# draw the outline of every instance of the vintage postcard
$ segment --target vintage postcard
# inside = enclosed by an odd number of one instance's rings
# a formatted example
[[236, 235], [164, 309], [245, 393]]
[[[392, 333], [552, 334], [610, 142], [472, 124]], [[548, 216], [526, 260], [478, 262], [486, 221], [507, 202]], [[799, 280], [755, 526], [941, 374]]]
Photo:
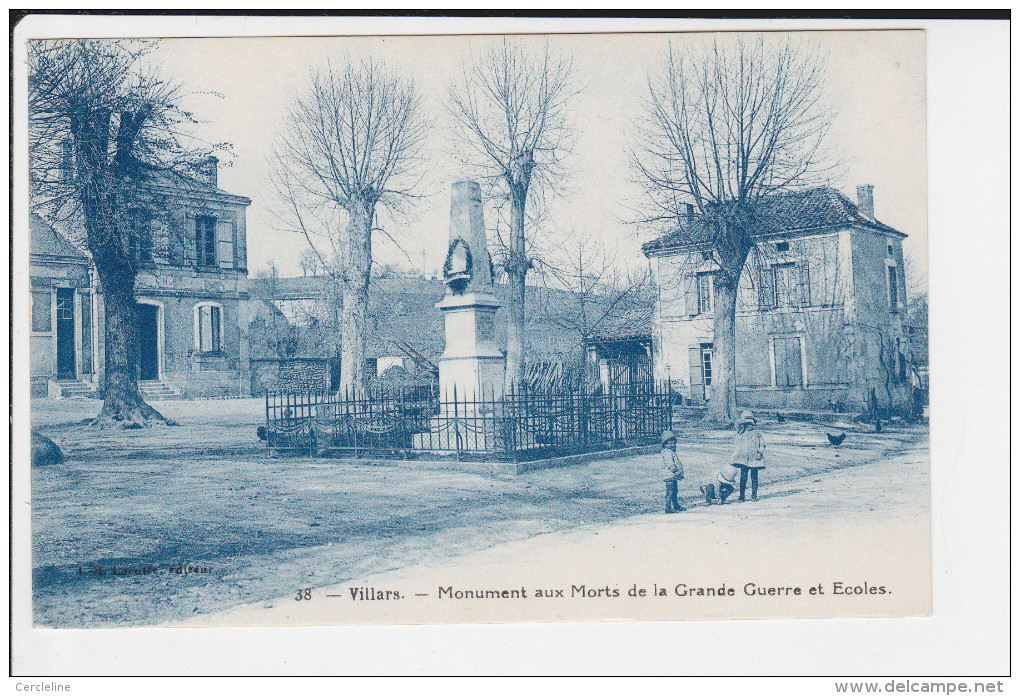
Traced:
[[15, 433], [31, 441], [31, 461], [14, 461], [14, 522], [27, 532], [14, 557], [30, 585], [30, 603], [14, 609], [36, 629], [886, 617], [925, 617], [932, 611], [928, 374], [926, 34], [918, 30], [527, 33], [346, 36], [166, 36], [137, 17], [132, 31], [76, 37], [38, 32], [15, 44], [14, 344], [27, 369], [17, 375]]

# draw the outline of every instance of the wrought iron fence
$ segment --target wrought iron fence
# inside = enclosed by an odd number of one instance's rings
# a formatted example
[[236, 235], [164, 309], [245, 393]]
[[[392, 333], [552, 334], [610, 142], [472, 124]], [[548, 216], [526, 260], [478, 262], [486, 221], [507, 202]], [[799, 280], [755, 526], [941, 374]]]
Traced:
[[438, 399], [430, 389], [373, 390], [359, 393], [270, 394], [266, 396], [267, 446], [272, 450], [416, 458], [431, 455], [522, 461], [650, 443], [671, 426], [673, 395], [669, 384], [646, 383], [610, 394], [600, 391], [544, 391], [522, 387], [500, 397], [492, 393], [480, 398], [463, 398], [455, 392], [446, 399]]

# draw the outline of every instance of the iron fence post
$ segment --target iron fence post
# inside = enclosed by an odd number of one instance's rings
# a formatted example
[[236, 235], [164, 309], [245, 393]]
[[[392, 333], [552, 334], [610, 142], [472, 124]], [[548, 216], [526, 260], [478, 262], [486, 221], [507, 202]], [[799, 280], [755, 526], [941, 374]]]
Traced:
[[614, 435], [614, 445], [619, 446], [621, 440], [620, 433], [618, 399], [615, 397], [611, 397], [612, 401], [612, 411]]
[[461, 437], [459, 425], [459, 412], [457, 388], [456, 384], [454, 384], [454, 425], [455, 445], [457, 461], [461, 461]]

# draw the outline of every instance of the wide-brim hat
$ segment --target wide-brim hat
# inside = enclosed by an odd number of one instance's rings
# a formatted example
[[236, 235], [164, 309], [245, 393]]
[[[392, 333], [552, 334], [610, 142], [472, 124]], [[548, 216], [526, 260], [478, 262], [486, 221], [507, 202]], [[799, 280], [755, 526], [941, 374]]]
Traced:
[[664, 445], [671, 440], [676, 440], [676, 434], [669, 430], [665, 430], [662, 434], [660, 438], [660, 442]]
[[740, 419], [738, 422], [742, 424], [756, 424], [756, 420], [754, 417], [752, 412], [748, 410], [744, 410], [740, 415]]

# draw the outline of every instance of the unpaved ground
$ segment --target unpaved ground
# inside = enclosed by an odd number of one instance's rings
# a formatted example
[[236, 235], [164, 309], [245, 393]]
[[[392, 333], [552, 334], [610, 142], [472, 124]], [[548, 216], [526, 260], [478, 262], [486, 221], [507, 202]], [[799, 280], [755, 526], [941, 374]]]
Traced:
[[[931, 577], [928, 460], [926, 448], [918, 447], [870, 462], [773, 483], [756, 502], [694, 507], [680, 515], [646, 514], [503, 544], [452, 559], [357, 578], [330, 587], [316, 588], [299, 602], [293, 595], [190, 618], [178, 626], [248, 626], [511, 622], [524, 621], [635, 620], [924, 616], [931, 614]], [[443, 597], [439, 588], [460, 590], [526, 588], [528, 598], [500, 600]], [[350, 591], [361, 587], [401, 592], [400, 600], [356, 601]], [[698, 596], [689, 588], [733, 588], [732, 596]], [[761, 594], [759, 588], [801, 587], [801, 595]], [[552, 588], [562, 589], [562, 596], [538, 599], [535, 592]], [[620, 594], [593, 599], [590, 595], [603, 587]], [[644, 588], [643, 596], [630, 588]]]
[[[253, 434], [263, 417], [261, 400], [157, 403], [157, 407], [182, 426], [130, 431], [92, 431], [79, 422], [98, 411], [99, 402], [38, 400], [33, 403], [33, 424], [60, 444], [68, 458], [64, 464], [32, 471], [34, 617], [37, 625], [62, 627], [144, 625], [172, 622], [290, 595], [299, 587], [320, 588], [403, 568], [440, 565], [472, 553], [544, 534], [598, 526], [627, 518], [654, 521], [663, 501], [656, 457], [636, 457], [523, 475], [507, 480], [400, 466], [363, 466], [309, 458], [270, 458]], [[800, 423], [764, 424], [769, 460], [761, 482], [763, 495], [782, 482], [919, 450], [926, 462], [927, 430], [902, 428], [878, 435], [851, 431], [840, 449], [829, 448], [821, 426]], [[717, 465], [729, 446], [733, 432], [704, 430], [690, 423], [681, 428], [679, 452], [689, 472], [680, 492], [694, 503], [696, 485]], [[111, 569], [149, 567], [164, 571], [146, 575], [113, 575]], [[180, 575], [165, 570], [186, 565], [209, 571]]]

